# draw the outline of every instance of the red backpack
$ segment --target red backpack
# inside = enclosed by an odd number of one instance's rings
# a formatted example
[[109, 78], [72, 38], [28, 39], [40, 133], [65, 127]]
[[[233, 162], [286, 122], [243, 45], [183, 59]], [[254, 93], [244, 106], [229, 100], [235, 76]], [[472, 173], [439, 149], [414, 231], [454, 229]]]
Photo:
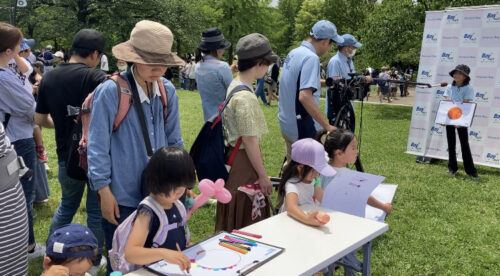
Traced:
[[[113, 132], [117, 131], [120, 125], [134, 103], [131, 89], [127, 80], [125, 77], [118, 73], [114, 73], [112, 76], [108, 75], [104, 81], [91, 93], [85, 99], [80, 110], [80, 114], [78, 115], [77, 120], [80, 120], [82, 125], [82, 133], [78, 149], [80, 156], [79, 166], [88, 172], [87, 154], [88, 135], [92, 106], [92, 99], [95, 92], [103, 83], [110, 79], [116, 83], [118, 96], [118, 109], [113, 124]], [[166, 125], [167, 111], [167, 97], [165, 88], [162, 79], [163, 78], [158, 79], [158, 83], [163, 109], [163, 116], [164, 122]]]

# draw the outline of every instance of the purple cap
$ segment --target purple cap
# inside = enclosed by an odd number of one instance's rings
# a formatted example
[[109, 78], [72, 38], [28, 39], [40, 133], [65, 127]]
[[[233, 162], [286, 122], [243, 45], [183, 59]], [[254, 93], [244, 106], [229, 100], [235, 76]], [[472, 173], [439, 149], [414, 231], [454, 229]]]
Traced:
[[326, 176], [334, 176], [337, 172], [327, 162], [325, 151], [323, 145], [317, 141], [313, 139], [309, 138], [305, 138], [297, 141], [292, 144], [292, 151], [291, 156], [292, 160], [297, 162], [301, 164], [307, 165], [318, 171], [319, 174]]

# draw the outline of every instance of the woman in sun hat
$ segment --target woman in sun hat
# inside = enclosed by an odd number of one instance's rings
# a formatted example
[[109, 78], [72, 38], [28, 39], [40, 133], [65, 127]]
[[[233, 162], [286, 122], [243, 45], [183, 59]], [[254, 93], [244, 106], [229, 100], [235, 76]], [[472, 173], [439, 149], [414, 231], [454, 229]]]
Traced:
[[[111, 80], [107, 80], [96, 89], [92, 102], [92, 109], [88, 140], [88, 173], [90, 186], [93, 190], [97, 190], [101, 200], [101, 209], [103, 216], [103, 227], [107, 241], [111, 241], [117, 225], [127, 218], [137, 207], [142, 198], [141, 179], [142, 173], [149, 159], [147, 152], [137, 109], [132, 106], [117, 130], [113, 132], [113, 122], [118, 109], [118, 103], [117, 84]], [[112, 48], [113, 55], [118, 59], [125, 61], [131, 65], [129, 71], [120, 74], [127, 79], [130, 84], [135, 81], [143, 111], [146, 127], [153, 152], [165, 146], [183, 146], [180, 128], [178, 108], [178, 100], [175, 89], [172, 83], [162, 77], [168, 66], [176, 66], [183, 65], [184, 61], [171, 52], [173, 37], [172, 32], [165, 26], [156, 22], [144, 20], [137, 23], [131, 33], [129, 40], [117, 45]], [[167, 96], [167, 116], [165, 122], [163, 116], [163, 107], [159, 90], [159, 79], [161, 79], [160, 85], [164, 85]], [[108, 259], [108, 273], [112, 270]]]
[[198, 89], [201, 98], [204, 118], [205, 121], [209, 120], [212, 116], [218, 112], [218, 107], [225, 98], [226, 91], [233, 79], [232, 73], [228, 64], [221, 60], [225, 50], [232, 44], [225, 39], [221, 31], [217, 28], [210, 28], [203, 31], [201, 40], [196, 52], [196, 60], [197, 64], [195, 68], [195, 76]]
[[[224, 122], [223, 127], [225, 144], [229, 149], [226, 155], [226, 160], [228, 160], [240, 138], [242, 142], [236, 155], [225, 186], [232, 194], [232, 200], [227, 204], [217, 203], [215, 231], [223, 230], [230, 231], [234, 229], [239, 229], [269, 217], [271, 215], [267, 196], [272, 193], [272, 185], [264, 167], [262, 154], [259, 144], [260, 139], [267, 130], [266, 122], [258, 101], [254, 94], [252, 84], [257, 78], [262, 78], [267, 71], [269, 65], [275, 62], [279, 58], [273, 53], [268, 39], [260, 34], [254, 33], [241, 38], [236, 45], [236, 53], [239, 57], [238, 62], [239, 73], [229, 86], [227, 90], [227, 94], [239, 86], [244, 86], [245, 89], [234, 93], [224, 111]], [[254, 190], [260, 190], [249, 195], [243, 190], [248, 190], [248, 184]], [[255, 217], [251, 214], [260, 214]]]

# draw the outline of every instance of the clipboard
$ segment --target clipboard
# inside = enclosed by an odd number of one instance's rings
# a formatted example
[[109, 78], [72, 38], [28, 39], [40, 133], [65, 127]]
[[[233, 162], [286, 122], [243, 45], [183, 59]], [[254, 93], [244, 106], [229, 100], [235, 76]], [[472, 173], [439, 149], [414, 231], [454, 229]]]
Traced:
[[246, 275], [263, 265], [284, 252], [284, 248], [279, 247], [260, 242], [253, 239], [257, 245], [252, 247], [250, 251], [246, 254], [239, 253], [219, 245], [219, 239], [224, 239], [225, 236], [230, 236], [248, 239], [248, 238], [233, 234], [223, 231], [215, 235], [197, 243], [186, 249], [182, 252], [191, 260], [191, 269], [189, 274], [180, 270], [177, 265], [168, 263], [163, 260], [144, 266], [147, 270], [158, 275], [165, 276], [196, 275], [233, 276]]
[[449, 101], [444, 100], [440, 101], [435, 120], [435, 124], [449, 125], [465, 127], [471, 127], [477, 104], [469, 102], [465, 103], [460, 103]]

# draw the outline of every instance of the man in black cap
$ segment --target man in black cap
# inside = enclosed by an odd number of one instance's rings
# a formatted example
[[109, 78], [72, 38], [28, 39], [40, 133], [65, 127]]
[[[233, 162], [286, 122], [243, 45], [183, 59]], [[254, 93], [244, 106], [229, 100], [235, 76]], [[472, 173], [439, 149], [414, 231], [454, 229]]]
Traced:
[[[39, 88], [35, 117], [36, 124], [55, 129], [59, 171], [58, 178], [62, 190], [61, 202], [53, 218], [49, 234], [59, 227], [70, 223], [80, 204], [85, 189], [88, 185], [85, 172], [72, 167], [72, 162], [67, 162], [73, 157], [79, 157], [73, 145], [79, 141], [82, 128], [75, 124], [74, 120], [77, 114], [67, 112], [75, 107], [81, 107], [84, 100], [105, 78], [104, 72], [95, 68], [99, 64], [105, 42], [103, 35], [94, 29], [81, 29], [74, 37], [71, 50], [72, 55], [68, 63], [64, 63], [53, 70], [45, 74]], [[87, 224], [98, 239], [99, 249], [103, 246], [104, 236], [101, 224], [102, 216], [98, 204], [96, 192], [87, 187], [87, 200], [86, 204], [87, 218]], [[94, 264], [99, 264], [101, 260], [100, 254]]]

